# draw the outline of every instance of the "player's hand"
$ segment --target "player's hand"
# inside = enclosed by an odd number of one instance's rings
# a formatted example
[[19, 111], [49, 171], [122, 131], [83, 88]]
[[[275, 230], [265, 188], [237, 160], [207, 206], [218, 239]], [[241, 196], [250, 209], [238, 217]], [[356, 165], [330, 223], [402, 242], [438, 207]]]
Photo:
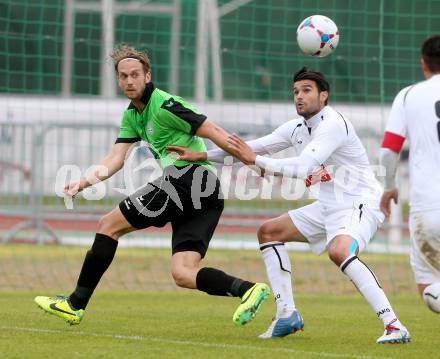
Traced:
[[388, 218], [391, 212], [391, 201], [392, 199], [396, 205], [398, 202], [398, 189], [394, 189], [389, 191], [385, 191], [382, 196], [380, 203], [380, 208], [381, 210], [385, 215]]
[[196, 152], [188, 148], [179, 146], [178, 146], [171, 145], [167, 146], [167, 151], [170, 152], [174, 152], [178, 154], [177, 159], [177, 160], [196, 161], [202, 161], [207, 159], [206, 154], [206, 152]]
[[227, 143], [228, 141], [228, 149], [230, 149], [233, 156], [237, 158], [245, 164], [248, 165], [255, 165], [256, 155], [246, 142], [244, 142], [237, 134], [233, 134], [228, 137]]
[[89, 186], [89, 183], [84, 178], [79, 181], [72, 182], [68, 184], [64, 187], [64, 193], [68, 196], [73, 197], [84, 189]]

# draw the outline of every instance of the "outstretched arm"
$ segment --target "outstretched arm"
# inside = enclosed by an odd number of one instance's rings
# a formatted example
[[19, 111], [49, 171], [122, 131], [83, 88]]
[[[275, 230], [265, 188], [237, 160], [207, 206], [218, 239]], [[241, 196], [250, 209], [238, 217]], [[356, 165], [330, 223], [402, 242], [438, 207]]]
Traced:
[[238, 158], [246, 164], [255, 164], [259, 167], [274, 173], [290, 177], [303, 177], [311, 174], [320, 169], [320, 165], [324, 163], [339, 146], [343, 145], [348, 137], [348, 129], [342, 121], [323, 121], [316, 131], [313, 140], [306, 146], [298, 157], [294, 157], [281, 159], [274, 159], [266, 157], [258, 156], [236, 135], [230, 136], [229, 140], [233, 149], [239, 154]]
[[126, 154], [133, 143], [117, 143], [113, 145], [110, 153], [107, 156], [103, 158], [99, 165], [97, 170], [80, 179], [80, 181], [76, 182], [71, 182], [65, 186], [64, 191], [67, 195], [72, 196], [76, 195], [79, 192], [92, 185], [105, 180], [111, 177], [123, 167], [124, 162]]
[[[206, 119], [197, 129], [196, 133], [194, 134], [200, 137], [209, 139], [227, 153], [229, 153], [227, 139], [229, 135], [224, 129], [212, 122]], [[207, 152], [196, 152], [188, 148], [179, 146], [170, 145], [166, 147], [169, 151], [173, 151], [179, 153], [178, 160], [197, 161], [202, 161], [207, 159]]]
[[231, 135], [228, 140], [232, 148], [239, 153], [238, 158], [244, 163], [248, 165], [256, 165], [265, 171], [269, 171], [277, 175], [282, 175], [290, 177], [303, 177], [310, 174], [316, 170], [319, 169], [320, 165], [315, 159], [307, 154], [301, 154], [300, 156], [280, 159], [275, 159], [258, 155], [239, 137], [236, 135]]
[[[233, 150], [228, 142], [229, 133], [224, 130], [220, 127], [205, 119], [205, 121], [195, 134], [201, 137], [208, 138], [214, 142], [219, 148], [212, 149], [206, 152], [195, 152], [187, 148], [176, 146], [168, 146], [168, 149], [179, 153], [179, 159], [192, 161], [205, 160], [207, 159], [214, 162], [223, 163], [225, 158], [230, 155], [234, 156], [234, 162], [236, 162], [238, 153]], [[247, 145], [256, 153], [261, 155], [274, 153], [289, 147], [291, 145], [289, 141], [274, 132], [268, 135], [252, 140], [246, 142]]]
[[[177, 152], [179, 155], [179, 159], [183, 160], [194, 161], [207, 160], [218, 163], [224, 163], [225, 158], [232, 155], [230, 153], [225, 151], [220, 148], [215, 148], [210, 150], [206, 152], [195, 152], [188, 148], [183, 147], [179, 146], [167, 146], [168, 150]], [[272, 134], [254, 140], [246, 141], [246, 144], [257, 154], [261, 155], [268, 154], [269, 150], [267, 144], [273, 143], [274, 137]], [[233, 157], [233, 162], [238, 162], [239, 158]]]

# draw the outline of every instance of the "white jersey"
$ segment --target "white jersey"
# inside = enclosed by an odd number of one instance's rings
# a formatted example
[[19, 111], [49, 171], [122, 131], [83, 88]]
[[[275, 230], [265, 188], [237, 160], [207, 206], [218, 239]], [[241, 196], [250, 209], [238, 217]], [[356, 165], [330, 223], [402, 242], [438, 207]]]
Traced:
[[269, 154], [274, 153], [274, 150], [279, 150], [281, 142], [290, 147], [294, 147], [298, 155], [305, 154], [316, 160], [324, 170], [323, 175], [317, 181], [310, 176], [306, 179], [306, 183], [317, 198], [325, 207], [344, 206], [365, 203], [371, 203], [374, 207], [378, 205], [383, 190], [376, 178], [370, 166], [366, 151], [355, 131], [353, 125], [339, 113], [329, 106], [325, 106], [318, 114], [307, 120], [301, 118], [289, 121], [276, 129], [271, 135], [274, 143], [264, 143], [263, 145]]
[[399, 92], [394, 100], [385, 132], [390, 132], [409, 139], [410, 155], [409, 159], [410, 181], [410, 205], [411, 211], [421, 211], [435, 209], [440, 209], [440, 83], [440, 74], [430, 77], [430, 79], [405, 88]]

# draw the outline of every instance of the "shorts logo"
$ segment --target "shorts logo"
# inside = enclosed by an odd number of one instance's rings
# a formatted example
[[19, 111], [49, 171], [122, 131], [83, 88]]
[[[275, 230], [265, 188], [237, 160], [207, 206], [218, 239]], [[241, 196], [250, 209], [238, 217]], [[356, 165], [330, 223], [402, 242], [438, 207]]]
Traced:
[[[143, 194], [139, 196], [134, 197], [131, 202], [137, 210], [140, 213], [148, 217], [153, 218], [158, 216], [164, 212], [168, 206], [168, 204], [171, 200], [182, 212], [183, 210], [183, 205], [178, 193], [177, 190], [169, 179], [171, 178], [178, 179], [187, 172], [191, 168], [189, 166], [179, 169], [175, 167], [170, 166], [165, 174], [164, 172], [162, 179], [157, 187], [148, 183], [143, 190]], [[163, 202], [162, 207], [150, 209], [149, 206], [150, 202], [145, 203], [144, 196], [148, 195], [149, 193], [157, 190], [164, 191], [167, 196], [165, 201]]]

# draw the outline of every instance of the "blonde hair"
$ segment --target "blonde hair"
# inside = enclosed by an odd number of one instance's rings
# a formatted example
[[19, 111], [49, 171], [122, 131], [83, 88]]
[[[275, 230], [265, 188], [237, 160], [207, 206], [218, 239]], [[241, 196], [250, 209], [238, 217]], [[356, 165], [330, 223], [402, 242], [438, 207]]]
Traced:
[[145, 73], [150, 72], [151, 68], [150, 60], [146, 51], [138, 51], [133, 47], [126, 44], [120, 44], [115, 47], [110, 55], [110, 56], [114, 61], [114, 65], [116, 73], [118, 73], [118, 66], [121, 61], [128, 58], [136, 59], [142, 63]]

